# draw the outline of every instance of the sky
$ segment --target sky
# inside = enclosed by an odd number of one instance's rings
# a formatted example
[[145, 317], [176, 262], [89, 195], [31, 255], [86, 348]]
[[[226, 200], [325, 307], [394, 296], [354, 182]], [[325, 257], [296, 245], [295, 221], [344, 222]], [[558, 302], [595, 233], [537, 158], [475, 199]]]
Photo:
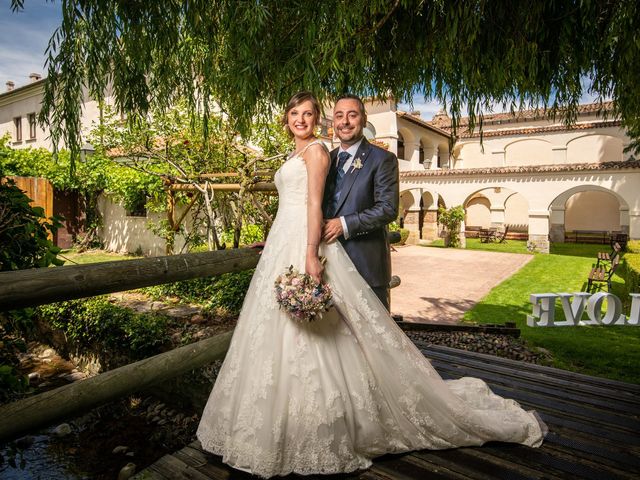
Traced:
[[[0, 92], [4, 92], [6, 88], [5, 83], [10, 80], [15, 83], [15, 87], [19, 87], [29, 83], [29, 73], [37, 73], [45, 77], [46, 72], [45, 63], [45, 51], [51, 36], [61, 22], [61, 1], [25, 0], [25, 7], [23, 11], [11, 12], [11, 0], [0, 0]], [[426, 101], [422, 95], [416, 95], [413, 100], [413, 106], [406, 104], [398, 104], [401, 110], [421, 112], [421, 117], [426, 120], [430, 120], [442, 107], [437, 101]], [[582, 103], [588, 103], [594, 100], [592, 96], [585, 94], [582, 98]], [[502, 112], [502, 105], [495, 105], [493, 113]]]
[[[0, 92], [4, 92], [6, 88], [5, 83], [10, 80], [15, 83], [15, 87], [19, 87], [29, 83], [29, 73], [38, 73], [42, 76], [46, 76], [45, 59], [45, 51], [51, 36], [61, 22], [61, 1], [26, 0], [24, 11], [12, 12], [11, 7], [11, 0], [0, 0]], [[399, 107], [404, 110], [416, 110], [421, 112], [423, 118], [430, 119], [442, 107], [436, 102], [426, 102], [423, 97], [418, 95], [414, 99], [414, 107], [402, 103]]]
[[16, 87], [22, 86], [29, 83], [29, 73], [36, 73], [45, 76], [45, 51], [49, 40], [54, 31], [61, 22], [61, 1], [47, 2], [43, 0], [26, 0], [24, 10], [19, 12], [11, 11], [11, 0], [0, 0], [0, 92], [4, 92], [6, 88], [5, 83], [10, 80], [14, 82]]

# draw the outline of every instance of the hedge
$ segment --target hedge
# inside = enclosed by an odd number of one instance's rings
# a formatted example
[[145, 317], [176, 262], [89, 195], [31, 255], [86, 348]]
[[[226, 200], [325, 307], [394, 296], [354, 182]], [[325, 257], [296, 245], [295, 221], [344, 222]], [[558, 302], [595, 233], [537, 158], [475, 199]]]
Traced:
[[640, 292], [640, 253], [626, 253], [622, 258], [620, 274], [624, 280], [626, 293], [636, 293]]

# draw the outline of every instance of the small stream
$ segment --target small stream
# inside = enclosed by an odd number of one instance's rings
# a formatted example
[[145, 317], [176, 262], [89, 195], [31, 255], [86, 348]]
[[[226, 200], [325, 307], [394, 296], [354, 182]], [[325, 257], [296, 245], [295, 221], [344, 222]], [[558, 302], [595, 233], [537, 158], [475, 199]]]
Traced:
[[[7, 463], [12, 451], [8, 446], [0, 450], [4, 461], [0, 467], [0, 479], [5, 480], [80, 480], [91, 479], [89, 475], [78, 471], [73, 454], [77, 447], [70, 445], [67, 438], [74, 438], [73, 434], [66, 438], [53, 437], [52, 428], [40, 434], [31, 436], [33, 443], [15, 456], [16, 469]], [[24, 468], [19, 468], [22, 459]]]

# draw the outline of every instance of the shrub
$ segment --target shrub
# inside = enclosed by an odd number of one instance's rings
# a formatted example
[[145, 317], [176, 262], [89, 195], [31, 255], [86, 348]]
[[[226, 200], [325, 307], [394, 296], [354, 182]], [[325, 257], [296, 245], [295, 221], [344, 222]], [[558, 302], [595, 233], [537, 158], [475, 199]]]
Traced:
[[[243, 224], [241, 229], [240, 238], [240, 245], [249, 245], [255, 242], [259, 242], [264, 240], [264, 231], [262, 226], [251, 224]], [[220, 239], [221, 243], [226, 243], [228, 246], [233, 245], [234, 234], [233, 230], [227, 230], [221, 235]]]
[[100, 344], [107, 349], [120, 350], [127, 350], [135, 358], [142, 358], [158, 352], [158, 347], [168, 340], [168, 322], [166, 317], [158, 314], [143, 314], [134, 312], [127, 308], [113, 304], [105, 297], [96, 297], [88, 299], [67, 301], [38, 307], [36, 313], [41, 319], [46, 321], [54, 328], [61, 330], [69, 342], [77, 347], [85, 348]]
[[140, 290], [155, 299], [160, 299], [170, 296], [177, 297], [183, 302], [203, 304], [207, 310], [220, 310], [228, 314], [237, 314], [240, 310], [254, 272], [254, 269], [244, 271], [203, 278], [180, 281], [174, 283], [144, 288]]
[[640, 254], [640, 240], [632, 240], [627, 243], [627, 251], [631, 253], [635, 253]]
[[404, 245], [409, 236], [410, 232], [408, 229], [402, 228], [399, 230], [401, 235], [400, 245]]
[[[47, 219], [42, 207], [34, 207], [30, 204], [31, 199], [10, 180], [4, 178], [0, 164], [0, 271], [6, 271], [39, 267], [46, 267], [52, 264], [61, 266], [63, 262], [56, 257], [60, 250], [49, 238], [61, 225], [56, 217]], [[0, 402], [7, 401], [28, 388], [28, 380], [17, 372], [18, 353], [27, 350], [23, 340], [18, 337], [22, 329], [19, 324], [26, 329], [31, 326], [29, 315], [20, 309], [4, 316], [0, 314]], [[0, 139], [0, 151], [4, 140]]]
[[209, 310], [221, 310], [226, 313], [235, 314], [239, 313], [241, 308], [254, 272], [254, 269], [244, 271], [224, 274], [217, 277], [213, 294], [205, 307]]
[[24, 341], [6, 332], [0, 321], [0, 403], [11, 401], [19, 394], [25, 392], [28, 388], [28, 380], [26, 376], [18, 373], [16, 368], [19, 364], [19, 354], [26, 352], [26, 345]]
[[635, 293], [640, 292], [640, 253], [627, 253], [622, 257], [621, 268], [621, 275], [624, 280], [626, 293]]
[[160, 300], [167, 297], [177, 297], [181, 302], [190, 303], [204, 303], [210, 299], [214, 293], [216, 278], [215, 276], [180, 281], [172, 283], [142, 288], [141, 291], [155, 300]]
[[446, 228], [447, 232], [447, 237], [445, 240], [445, 246], [449, 246], [455, 248], [460, 246], [460, 241], [459, 236], [461, 224], [465, 217], [465, 213], [464, 208], [460, 205], [447, 209], [440, 207], [438, 211], [438, 222]]
[[14, 270], [38, 267], [46, 267], [52, 264], [59, 265], [65, 263], [55, 257], [61, 250], [53, 244], [49, 237], [54, 234], [61, 225], [57, 216], [47, 219], [41, 207], [34, 207], [30, 205], [31, 199], [10, 180], [2, 180], [0, 184], [0, 271]]

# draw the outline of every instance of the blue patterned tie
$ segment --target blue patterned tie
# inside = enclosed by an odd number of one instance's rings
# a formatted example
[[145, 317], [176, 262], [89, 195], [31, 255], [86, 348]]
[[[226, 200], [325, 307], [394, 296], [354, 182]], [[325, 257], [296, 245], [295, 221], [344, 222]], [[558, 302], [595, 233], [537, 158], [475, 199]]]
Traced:
[[335, 187], [333, 196], [331, 200], [330, 210], [329, 208], [330, 217], [334, 217], [336, 213], [338, 203], [340, 196], [343, 180], [345, 176], [344, 165], [351, 155], [348, 153], [343, 151], [338, 154], [338, 160], [336, 177], [335, 182]]
[[336, 185], [338, 191], [340, 187], [343, 179], [345, 175], [344, 168], [345, 163], [351, 155], [345, 151], [339, 153], [338, 157]]

